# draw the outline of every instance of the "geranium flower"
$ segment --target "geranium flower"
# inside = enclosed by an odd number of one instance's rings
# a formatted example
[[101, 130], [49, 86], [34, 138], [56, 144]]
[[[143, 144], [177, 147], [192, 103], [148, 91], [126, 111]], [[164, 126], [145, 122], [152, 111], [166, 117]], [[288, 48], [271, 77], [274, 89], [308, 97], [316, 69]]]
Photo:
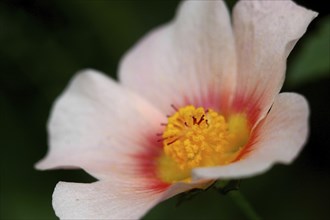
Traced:
[[48, 123], [50, 149], [46, 157], [36, 165], [38, 169], [66, 168], [82, 168], [99, 180], [93, 183], [58, 183], [53, 194], [53, 206], [58, 217], [66, 219], [133, 219], [141, 217], [156, 204], [170, 197], [193, 188], [205, 188], [218, 179], [226, 179], [248, 177], [267, 171], [275, 162], [287, 164], [293, 161], [305, 143], [308, 131], [307, 121], [309, 112], [306, 100], [300, 95], [293, 93], [279, 93], [284, 79], [287, 57], [297, 41], [303, 34], [316, 13], [301, 7], [290, 1], [239, 1], [234, 8], [232, 25], [224, 1], [189, 1], [182, 4], [174, 21], [151, 32], [130, 51], [126, 55], [121, 63], [118, 83], [94, 70], [85, 70], [78, 73], [55, 103]]

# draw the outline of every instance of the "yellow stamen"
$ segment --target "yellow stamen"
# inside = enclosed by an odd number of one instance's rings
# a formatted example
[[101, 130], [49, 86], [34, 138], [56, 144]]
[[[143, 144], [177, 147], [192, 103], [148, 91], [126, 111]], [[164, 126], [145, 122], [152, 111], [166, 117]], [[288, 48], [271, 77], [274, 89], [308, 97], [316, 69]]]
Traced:
[[192, 105], [178, 109], [178, 111], [168, 118], [168, 122], [163, 135], [163, 147], [164, 151], [158, 162], [158, 174], [161, 179], [166, 182], [189, 181], [190, 177], [191, 169], [198, 167], [213, 166], [222, 165], [230, 163], [235, 159], [247, 141], [249, 136], [249, 130], [245, 115], [232, 115], [227, 119], [222, 115], [210, 109], [205, 111], [202, 107], [196, 108]]

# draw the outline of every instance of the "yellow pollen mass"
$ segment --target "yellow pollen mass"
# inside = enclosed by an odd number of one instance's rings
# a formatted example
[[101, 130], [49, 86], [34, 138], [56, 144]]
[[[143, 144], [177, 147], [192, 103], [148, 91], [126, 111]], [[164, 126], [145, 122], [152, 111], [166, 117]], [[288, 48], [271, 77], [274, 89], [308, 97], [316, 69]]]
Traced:
[[189, 181], [191, 169], [198, 167], [213, 166], [228, 164], [234, 160], [247, 141], [249, 134], [246, 117], [243, 115], [236, 115], [232, 116], [227, 119], [222, 115], [210, 109], [206, 110], [202, 107], [196, 108], [191, 105], [179, 109], [168, 118], [168, 122], [162, 136], [163, 140], [163, 152], [158, 161], [158, 174], [160, 178], [166, 182]]
[[228, 127], [223, 116], [220, 115], [212, 110], [206, 112], [203, 107], [196, 108], [192, 106], [188, 106], [180, 109], [173, 116], [169, 117], [167, 126], [163, 134], [163, 142], [165, 155], [169, 156], [178, 164], [181, 169], [191, 168], [200, 166], [203, 162], [203, 158], [208, 155], [217, 152], [219, 152], [228, 145], [228, 135], [229, 137]]

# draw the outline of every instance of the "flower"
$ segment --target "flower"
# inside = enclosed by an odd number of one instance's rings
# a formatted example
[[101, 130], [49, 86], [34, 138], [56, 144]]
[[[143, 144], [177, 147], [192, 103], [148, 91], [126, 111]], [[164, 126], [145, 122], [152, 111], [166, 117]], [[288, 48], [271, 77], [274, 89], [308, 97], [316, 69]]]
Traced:
[[187, 1], [182, 4], [174, 21], [151, 32], [130, 51], [126, 55], [121, 63], [119, 75], [120, 83], [115, 82], [104, 75], [94, 70], [84, 70], [77, 74], [63, 93], [57, 100], [52, 110], [48, 126], [50, 147], [47, 156], [35, 166], [39, 169], [66, 168], [82, 168], [99, 180], [93, 183], [58, 183], [53, 194], [53, 206], [58, 217], [66, 219], [135, 219], [141, 217], [156, 204], [181, 192], [194, 188], [204, 188], [217, 179], [239, 178], [252, 176], [266, 171], [275, 163], [289, 164], [298, 154], [306, 140], [308, 129], [308, 104], [302, 96], [294, 93], [279, 93], [283, 83], [286, 65], [286, 58], [311, 21], [317, 14], [301, 7], [290, 1], [239, 1], [234, 8], [232, 26], [224, 1]]

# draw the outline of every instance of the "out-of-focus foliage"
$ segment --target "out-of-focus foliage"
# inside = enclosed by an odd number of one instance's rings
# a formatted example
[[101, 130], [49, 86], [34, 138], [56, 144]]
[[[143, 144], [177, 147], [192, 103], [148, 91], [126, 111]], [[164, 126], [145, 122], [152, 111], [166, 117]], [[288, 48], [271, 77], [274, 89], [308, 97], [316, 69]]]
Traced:
[[292, 86], [299, 85], [310, 82], [310, 81], [322, 79], [324, 77], [330, 77], [330, 15], [320, 20], [316, 20], [317, 24], [317, 28], [308, 38], [304, 39], [302, 43], [303, 47], [301, 49], [300, 53], [295, 56], [294, 59], [289, 67], [288, 84]]

